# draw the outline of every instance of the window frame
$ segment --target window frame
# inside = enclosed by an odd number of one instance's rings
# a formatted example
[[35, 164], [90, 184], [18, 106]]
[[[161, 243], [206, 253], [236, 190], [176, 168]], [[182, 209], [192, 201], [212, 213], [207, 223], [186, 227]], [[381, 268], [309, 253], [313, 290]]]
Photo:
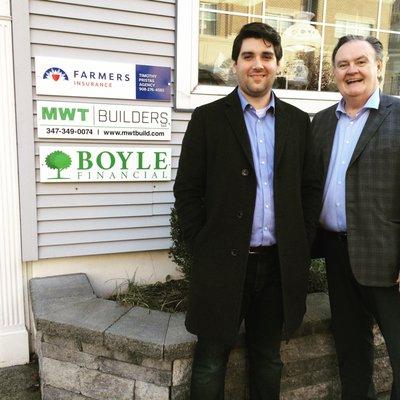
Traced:
[[[177, 0], [177, 7], [176, 32], [176, 58], [175, 81], [175, 106], [177, 110], [184, 111], [191, 111], [199, 106], [216, 100], [226, 95], [232, 91], [234, 87], [206, 85], [198, 85], [198, 78], [199, 48], [199, 33], [200, 0]], [[311, 114], [313, 114], [339, 101], [341, 97], [338, 92], [326, 92], [273, 89], [278, 97], [298, 107]]]
[[[234, 87], [206, 85], [198, 84], [199, 46], [199, 30], [200, 0], [177, 0], [176, 37], [175, 99], [175, 106], [177, 110], [184, 111], [191, 111], [199, 106], [216, 100], [226, 95], [232, 91]], [[336, 92], [313, 91], [282, 89], [273, 89], [277, 96], [307, 112], [313, 114], [339, 101], [341, 97], [340, 93]], [[381, 0], [379, 7], [378, 26], [375, 28], [381, 31], [380, 26]], [[333, 26], [336, 24], [324, 23], [323, 30], [327, 26]]]

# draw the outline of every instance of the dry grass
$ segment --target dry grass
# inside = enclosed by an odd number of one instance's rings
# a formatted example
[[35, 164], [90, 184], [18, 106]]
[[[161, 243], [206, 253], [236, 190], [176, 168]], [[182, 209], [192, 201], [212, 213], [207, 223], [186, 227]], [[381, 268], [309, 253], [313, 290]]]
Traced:
[[[124, 305], [131, 306], [138, 306], [169, 312], [175, 312], [186, 311], [186, 296], [188, 285], [185, 280], [171, 280], [163, 283], [159, 282], [152, 284], [138, 284], [133, 280], [129, 280], [118, 288], [111, 298], [111, 300], [115, 300]], [[126, 290], [123, 289], [127, 286]]]

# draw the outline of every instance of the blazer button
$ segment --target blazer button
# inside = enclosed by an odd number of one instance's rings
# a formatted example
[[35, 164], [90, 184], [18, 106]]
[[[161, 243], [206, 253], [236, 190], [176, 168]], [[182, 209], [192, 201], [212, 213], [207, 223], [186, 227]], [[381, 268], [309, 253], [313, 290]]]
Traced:
[[243, 217], [243, 211], [238, 211], [237, 213], [237, 217], [238, 219], [242, 219]]
[[246, 169], [242, 169], [241, 174], [243, 176], [248, 176], [249, 174], [249, 170], [245, 168]]
[[235, 257], [238, 255], [238, 250], [236, 249], [231, 249], [231, 255]]

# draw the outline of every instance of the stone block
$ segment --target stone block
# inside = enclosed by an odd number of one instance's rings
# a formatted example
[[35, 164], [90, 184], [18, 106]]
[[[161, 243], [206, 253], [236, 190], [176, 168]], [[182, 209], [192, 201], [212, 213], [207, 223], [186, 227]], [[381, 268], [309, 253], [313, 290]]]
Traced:
[[63, 362], [43, 357], [40, 361], [41, 380], [43, 385], [47, 385], [73, 392], [79, 393], [80, 383], [80, 367], [72, 363], [67, 362]]
[[99, 362], [98, 357], [90, 354], [85, 353], [80, 351], [72, 350], [66, 347], [59, 347], [51, 343], [43, 342], [42, 345], [42, 352], [43, 356], [49, 358], [61, 361], [73, 363], [80, 366], [90, 369], [99, 369]]
[[244, 387], [246, 383], [247, 377], [247, 372], [245, 368], [229, 368], [231, 369], [227, 369], [226, 373], [225, 384], [226, 388], [233, 389], [233, 388]]
[[100, 356], [107, 358], [134, 364], [143, 366], [144, 367], [167, 371], [172, 371], [172, 361], [165, 361], [161, 359], [153, 359], [145, 357], [141, 354], [128, 351], [123, 352], [116, 350], [112, 350], [102, 345], [95, 344], [82, 342], [82, 350], [87, 353]]
[[385, 344], [385, 341], [378, 326], [376, 324], [373, 329], [374, 337], [374, 345], [377, 347], [381, 345]]
[[377, 358], [385, 357], [387, 356], [387, 352], [386, 345], [384, 342], [383, 344], [381, 344], [374, 346], [374, 357]]
[[245, 400], [245, 389], [244, 387], [236, 388], [232, 388], [226, 387], [225, 390], [225, 400]]
[[192, 367], [192, 359], [178, 359], [173, 362], [173, 367], [172, 384], [173, 386], [177, 386], [189, 383], [190, 382]]
[[190, 400], [190, 385], [189, 383], [181, 385], [171, 387], [171, 394], [170, 399], [173, 400]]
[[38, 330], [43, 330], [47, 334], [54, 336], [58, 336], [57, 333], [53, 333], [41, 328], [49, 323], [48, 318], [49, 316], [56, 315], [60, 312], [66, 312], [63, 310], [67, 309], [67, 310], [75, 306], [75, 305], [96, 298], [94, 297], [68, 297], [66, 298], [50, 299], [46, 299], [34, 305], [33, 310], [36, 325]]
[[134, 307], [114, 324], [105, 332], [105, 344], [109, 349], [138, 353], [151, 358], [159, 359], [163, 358], [164, 339], [166, 335], [170, 317], [169, 313], [151, 310], [140, 307]]
[[169, 387], [160, 387], [146, 382], [136, 381], [135, 390], [135, 400], [169, 400]]
[[171, 315], [169, 322], [168, 328], [165, 339], [164, 352], [164, 358], [169, 360], [187, 358], [193, 355], [194, 348], [195, 344], [197, 341], [197, 337], [186, 330], [184, 322], [185, 321], [185, 317], [184, 313], [176, 313]]
[[330, 332], [330, 321], [331, 317], [328, 294], [322, 293], [312, 293], [307, 296], [306, 304], [307, 310], [303, 320], [302, 324], [296, 332], [294, 337], [298, 337], [308, 335], [315, 332], [317, 333]]
[[132, 400], [134, 397], [134, 392], [135, 382], [133, 381], [96, 371], [83, 368], [80, 371], [80, 378], [81, 386], [80, 384], [81, 394], [97, 400]]
[[300, 375], [307, 371], [309, 372], [322, 370], [327, 369], [337, 370], [337, 358], [335, 354], [327, 355], [316, 358], [313, 358], [305, 360], [301, 360], [284, 364], [283, 373], [283, 378], [296, 376], [296, 375]]
[[137, 363], [140, 365], [150, 368], [158, 369], [166, 371], [172, 371], [172, 362], [170, 361], [153, 359], [149, 358], [143, 358]]
[[83, 353], [84, 352], [92, 355], [110, 358], [114, 358], [114, 352], [103, 345], [102, 344], [98, 344], [82, 342], [81, 344]]
[[389, 359], [388, 357], [382, 357], [374, 360], [374, 382], [377, 392], [386, 392], [391, 390], [393, 376], [392, 378], [392, 370]]
[[72, 338], [68, 338], [61, 336], [55, 336], [44, 334], [42, 337], [42, 342], [45, 342], [66, 349], [70, 350], [79, 351], [81, 350], [80, 345], [76, 339]]
[[161, 386], [170, 386], [172, 381], [172, 371], [168, 371], [145, 367], [111, 359], [105, 358], [101, 359], [100, 368], [101, 371], [106, 373], [116, 375], [125, 378], [133, 380], [138, 380], [150, 383]]
[[89, 280], [85, 274], [81, 273], [73, 274], [36, 278], [30, 279], [30, 287], [31, 299], [34, 304], [46, 300], [69, 297], [82, 297], [95, 296], [94, 292]]
[[286, 363], [298, 361], [302, 361], [306, 362], [308, 359], [317, 358], [328, 355], [334, 355], [335, 351], [333, 339], [330, 334], [316, 334], [294, 338], [288, 343], [282, 344], [281, 350], [281, 354], [283, 362]]
[[53, 305], [47, 309], [43, 309], [41, 315], [37, 317], [42, 331], [50, 335], [57, 336], [62, 336], [68, 338], [75, 338], [85, 342], [102, 344], [104, 331], [129, 310], [113, 301], [106, 300], [95, 298], [78, 301], [69, 301], [68, 304], [62, 303]]
[[42, 400], [90, 400], [88, 397], [84, 396], [68, 391], [62, 389], [56, 388], [49, 386], [44, 386], [42, 390]]
[[306, 386], [292, 390], [282, 392], [281, 396], [281, 400], [330, 400], [337, 399], [333, 395], [333, 382], [324, 382], [314, 385], [310, 386]]
[[308, 371], [306, 365], [304, 373], [293, 376], [287, 376], [283, 378], [281, 384], [282, 390], [291, 390], [299, 388], [306, 386], [311, 386], [316, 385], [322, 382], [329, 382], [338, 376], [338, 371], [333, 369], [328, 369], [328, 368], [312, 371]]

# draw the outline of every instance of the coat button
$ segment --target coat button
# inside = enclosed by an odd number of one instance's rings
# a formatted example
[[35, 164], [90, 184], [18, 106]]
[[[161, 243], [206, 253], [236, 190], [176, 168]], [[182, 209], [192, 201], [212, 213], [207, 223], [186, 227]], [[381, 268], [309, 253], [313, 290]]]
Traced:
[[231, 255], [235, 257], [238, 255], [238, 250], [236, 249], [231, 249]]
[[242, 169], [241, 174], [243, 176], [248, 176], [249, 174], [249, 170], [245, 168], [246, 169]]
[[238, 219], [242, 219], [243, 217], [243, 211], [238, 211], [237, 213], [237, 217]]

